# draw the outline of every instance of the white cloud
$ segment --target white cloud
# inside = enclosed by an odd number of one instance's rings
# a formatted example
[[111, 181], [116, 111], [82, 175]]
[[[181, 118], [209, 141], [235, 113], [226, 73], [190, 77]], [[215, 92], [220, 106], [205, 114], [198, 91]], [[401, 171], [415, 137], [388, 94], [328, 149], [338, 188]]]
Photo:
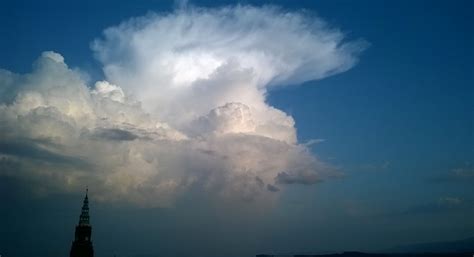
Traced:
[[103, 39], [96, 40], [93, 47], [98, 57], [103, 63], [107, 80], [97, 82], [90, 89], [79, 72], [69, 68], [60, 54], [45, 51], [36, 62], [31, 74], [17, 74], [0, 69], [0, 175], [11, 176], [34, 182], [37, 186], [57, 190], [75, 191], [88, 185], [97, 192], [96, 198], [106, 201], [128, 201], [147, 206], [168, 206], [181, 196], [190, 192], [203, 192], [213, 198], [266, 202], [272, 202], [286, 184], [313, 184], [338, 174], [337, 170], [320, 160], [309, 151], [308, 146], [297, 142], [295, 123], [292, 117], [268, 104], [265, 99], [269, 88], [280, 85], [295, 84], [328, 76], [348, 69], [353, 66], [362, 47], [358, 42], [343, 43], [343, 33], [329, 27], [320, 19], [299, 13], [288, 13], [273, 7], [257, 7], [238, 6], [218, 9], [198, 9], [187, 7], [165, 15], [151, 15], [131, 20], [106, 30]]
[[121, 88], [106, 81], [99, 81], [95, 83], [95, 90], [92, 91], [93, 95], [94, 94], [100, 95], [101, 97], [110, 98], [111, 100], [123, 103], [125, 99], [125, 95], [122, 89]]
[[64, 63], [64, 59], [63, 56], [55, 52], [51, 51], [46, 51], [42, 53], [42, 57], [50, 59], [58, 63]]
[[235, 6], [216, 9], [186, 8], [167, 14], [153, 14], [124, 22], [118, 26], [106, 29], [103, 38], [96, 40], [93, 45], [96, 56], [104, 65], [104, 71], [109, 81], [119, 85], [129, 92], [137, 96], [147, 110], [156, 113], [160, 118], [173, 125], [179, 127], [207, 113], [212, 109], [232, 102], [246, 104], [259, 119], [265, 119], [266, 115], [274, 111], [265, 102], [265, 97], [271, 87], [295, 84], [310, 80], [320, 79], [350, 69], [357, 61], [357, 56], [366, 46], [365, 41], [346, 42], [342, 33], [326, 24], [322, 19], [299, 12], [287, 12], [274, 7]]

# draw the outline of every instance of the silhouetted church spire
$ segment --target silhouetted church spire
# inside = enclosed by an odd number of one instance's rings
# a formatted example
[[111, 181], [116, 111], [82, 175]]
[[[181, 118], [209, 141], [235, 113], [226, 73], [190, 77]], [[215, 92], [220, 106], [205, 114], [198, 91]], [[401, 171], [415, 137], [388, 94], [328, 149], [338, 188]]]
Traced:
[[88, 196], [88, 189], [86, 189], [86, 194], [83, 203], [81, 214], [79, 220], [79, 226], [90, 226], [89, 219], [89, 213]]
[[75, 233], [75, 240], [73, 241], [70, 253], [70, 257], [93, 257], [93, 248], [91, 238], [91, 231], [92, 229], [90, 225], [89, 208], [88, 193], [88, 189], [86, 189], [86, 194], [83, 203], [78, 225], [76, 226]]

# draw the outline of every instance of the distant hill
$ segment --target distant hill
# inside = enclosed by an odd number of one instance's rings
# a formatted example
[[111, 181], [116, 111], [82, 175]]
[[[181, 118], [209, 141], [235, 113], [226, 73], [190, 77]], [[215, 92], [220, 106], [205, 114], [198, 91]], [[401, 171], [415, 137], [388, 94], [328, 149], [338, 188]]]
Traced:
[[453, 253], [470, 252], [474, 253], [474, 237], [473, 237], [462, 240], [452, 241], [439, 242], [435, 242], [416, 244], [405, 245], [399, 246], [385, 250], [382, 252], [393, 253], [420, 253], [424, 252], [435, 253]]
[[380, 253], [374, 253], [352, 252], [344, 252], [342, 253], [329, 254], [313, 255], [266, 255], [264, 254], [256, 255], [256, 257], [470, 257], [473, 255], [470, 253], [388, 253], [384, 254]]
[[417, 244], [403, 245], [380, 251], [380, 253], [349, 252], [326, 254], [288, 254], [284, 255], [278, 254], [274, 255], [270, 254], [259, 254], [255, 257], [474, 257], [474, 237], [462, 240], [439, 242], [434, 242]]

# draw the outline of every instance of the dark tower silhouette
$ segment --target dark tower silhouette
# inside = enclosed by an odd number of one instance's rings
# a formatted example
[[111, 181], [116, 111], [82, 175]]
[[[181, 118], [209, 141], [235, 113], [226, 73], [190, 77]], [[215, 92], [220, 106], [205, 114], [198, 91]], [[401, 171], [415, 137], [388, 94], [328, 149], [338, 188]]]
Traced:
[[72, 245], [70, 252], [70, 257], [93, 257], [93, 248], [91, 238], [91, 228], [89, 220], [88, 192], [86, 189], [86, 195], [84, 199], [81, 214], [79, 218], [79, 223], [76, 227], [75, 232], [75, 238]]

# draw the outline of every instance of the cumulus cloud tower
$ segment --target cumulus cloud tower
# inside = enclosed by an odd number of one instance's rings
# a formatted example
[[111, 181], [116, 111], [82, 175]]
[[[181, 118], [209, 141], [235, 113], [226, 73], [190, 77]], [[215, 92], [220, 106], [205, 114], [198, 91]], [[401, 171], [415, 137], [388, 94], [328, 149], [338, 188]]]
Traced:
[[105, 30], [102, 38], [93, 41], [93, 51], [102, 63], [106, 79], [89, 85], [76, 69], [70, 69], [61, 55], [52, 51], [44, 52], [36, 62], [31, 73], [21, 75], [0, 69], [0, 147], [0, 176], [9, 176], [28, 181], [45, 191], [52, 190], [75, 191], [87, 184], [98, 191], [97, 198], [104, 201], [127, 201], [146, 206], [168, 206], [184, 195], [200, 193], [215, 200], [223, 199], [257, 203], [260, 208], [281, 193], [287, 184], [299, 184], [310, 185], [339, 174], [332, 166], [318, 159], [305, 145], [297, 142], [295, 123], [292, 117], [268, 104], [266, 98], [269, 89], [323, 78], [350, 69], [357, 61], [357, 56], [365, 46], [364, 41], [345, 42], [342, 32], [329, 26], [319, 18], [300, 12], [287, 12], [274, 7], [234, 6], [214, 9], [185, 7], [168, 14], [154, 14], [132, 19]]

